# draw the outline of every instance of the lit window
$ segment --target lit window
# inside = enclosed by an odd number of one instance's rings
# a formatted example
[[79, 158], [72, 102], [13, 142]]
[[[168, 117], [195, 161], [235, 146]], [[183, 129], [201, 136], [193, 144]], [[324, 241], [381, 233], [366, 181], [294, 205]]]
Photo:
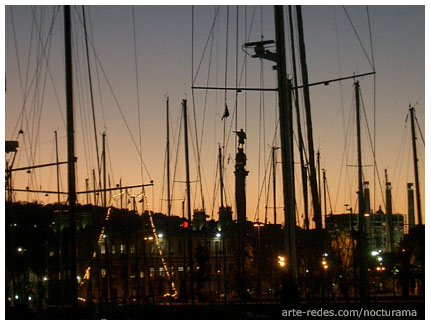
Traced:
[[116, 254], [116, 248], [114, 244], [111, 246], [111, 252], [112, 254]]
[[121, 244], [120, 247], [120, 251], [122, 254], [125, 253], [126, 248], [125, 244]]
[[104, 243], [101, 243], [100, 248], [100, 253], [102, 254], [106, 254], [106, 247]]
[[140, 278], [144, 278], [144, 275], [145, 277], [144, 271], [140, 271]]
[[184, 271], [184, 267], [180, 266], [178, 267], [178, 271], [183, 272]]
[[133, 243], [130, 247], [130, 253], [133, 254], [135, 253], [135, 246]]
[[102, 268], [101, 271], [101, 277], [104, 278], [106, 277], [106, 269]]

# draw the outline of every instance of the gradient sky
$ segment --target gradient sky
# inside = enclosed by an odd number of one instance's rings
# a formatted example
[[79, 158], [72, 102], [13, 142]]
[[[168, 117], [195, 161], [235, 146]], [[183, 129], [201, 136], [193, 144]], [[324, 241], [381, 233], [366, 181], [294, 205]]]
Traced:
[[[86, 10], [90, 39], [90, 51], [98, 140], [101, 149], [101, 133], [106, 129], [107, 136], [109, 173], [113, 184], [134, 185], [154, 180], [154, 188], [146, 188], [151, 210], [166, 212], [166, 185], [163, 192], [166, 132], [165, 95], [169, 95], [170, 105], [172, 177], [177, 154], [178, 128], [182, 98], [188, 100], [191, 170], [192, 180], [197, 180], [194, 111], [196, 116], [196, 128], [201, 148], [202, 185], [207, 214], [217, 217], [219, 194], [215, 189], [217, 162], [217, 143], [223, 143], [223, 115], [225, 96], [223, 91], [207, 91], [199, 90], [191, 91], [192, 60], [195, 85], [199, 85], [225, 86], [226, 48], [228, 43], [227, 86], [234, 87], [238, 76], [240, 86], [276, 88], [276, 73], [271, 62], [261, 62], [248, 56], [246, 60], [247, 74], [241, 74], [245, 55], [240, 46], [245, 42], [274, 38], [273, 6], [240, 6], [220, 7], [212, 38], [210, 32], [216, 6], [194, 6], [192, 43], [192, 6], [134, 6], [135, 25], [131, 6], [89, 6]], [[376, 157], [381, 184], [384, 188], [384, 168], [393, 184], [393, 212], [406, 214], [406, 182], [414, 182], [411, 147], [410, 124], [405, 122], [410, 102], [415, 108], [421, 131], [425, 132], [425, 6], [369, 6], [369, 26], [366, 6], [346, 6], [355, 31], [342, 6], [302, 6], [309, 78], [313, 82], [369, 72], [372, 68], [356, 36], [356, 32], [369, 58], [374, 57], [376, 76], [360, 78], [362, 96], [372, 139], [376, 128]], [[7, 87], [5, 98], [5, 139], [16, 140], [20, 127], [24, 132], [24, 139], [19, 135], [20, 147], [14, 167], [55, 162], [54, 129], [59, 133], [60, 161], [66, 160], [64, 78], [63, 11], [53, 7], [5, 6], [5, 68]], [[345, 212], [344, 203], [356, 207], [356, 168], [347, 165], [356, 165], [356, 134], [354, 118], [353, 79], [344, 82], [310, 88], [315, 150], [321, 152], [321, 167], [327, 170], [329, 196], [335, 213]], [[276, 94], [272, 92], [241, 92], [237, 99], [238, 110], [237, 127], [247, 131], [247, 215], [249, 220], [264, 219], [266, 202], [268, 197], [268, 221], [273, 222], [271, 187], [261, 185], [265, 177], [268, 183], [269, 169], [265, 172], [272, 145], [279, 145], [279, 135], [274, 136], [277, 115]], [[77, 190], [85, 190], [85, 178], [91, 178], [91, 169], [97, 169], [86, 63], [81, 6], [72, 9], [74, 41], [76, 155], [78, 159]], [[225, 175], [227, 203], [234, 207], [234, 165], [235, 93], [228, 91], [226, 99], [231, 115], [226, 121], [226, 152]], [[56, 169], [52, 167], [38, 170], [31, 181], [29, 173], [17, 172], [14, 178], [14, 188], [56, 190]], [[364, 174], [371, 186], [372, 207], [376, 209], [383, 203], [377, 175], [375, 196], [373, 167], [364, 167]], [[181, 215], [181, 201], [185, 196], [185, 183], [175, 182], [173, 198], [173, 214]], [[419, 164], [424, 217], [425, 151], [418, 131]], [[176, 181], [185, 181], [183, 132], [180, 136]], [[362, 139], [364, 165], [373, 164], [366, 126], [363, 118]], [[20, 193], [16, 199], [33, 201], [54, 202], [57, 195], [28, 195]], [[297, 201], [299, 218], [303, 213], [299, 168], [295, 164]], [[192, 186], [192, 208], [202, 208], [199, 185], [196, 181]], [[277, 165], [277, 206], [282, 206], [281, 167]], [[149, 173], [141, 169], [137, 148], [142, 147], [142, 156]], [[41, 45], [46, 42], [53, 16], [52, 37], [43, 51]], [[62, 190], [66, 189], [66, 167], [62, 166]], [[135, 66], [134, 26], [136, 33], [137, 71]], [[278, 222], [282, 219], [283, 208], [277, 208]], [[38, 83], [31, 82], [38, 68]], [[80, 203], [86, 203], [85, 196], [79, 196]], [[139, 135], [138, 113], [140, 117], [141, 141]], [[288, 58], [288, 72], [293, 70]], [[204, 53], [205, 43], [210, 35], [208, 45]], [[295, 161], [300, 161], [296, 150]], [[25, 102], [23, 92], [28, 93]]]

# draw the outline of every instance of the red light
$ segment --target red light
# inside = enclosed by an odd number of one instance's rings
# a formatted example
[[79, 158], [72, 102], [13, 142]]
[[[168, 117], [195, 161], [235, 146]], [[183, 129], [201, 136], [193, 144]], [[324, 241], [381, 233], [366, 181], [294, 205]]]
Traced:
[[184, 221], [181, 225], [181, 227], [186, 228], [190, 227], [189, 226], [189, 223], [186, 221]]

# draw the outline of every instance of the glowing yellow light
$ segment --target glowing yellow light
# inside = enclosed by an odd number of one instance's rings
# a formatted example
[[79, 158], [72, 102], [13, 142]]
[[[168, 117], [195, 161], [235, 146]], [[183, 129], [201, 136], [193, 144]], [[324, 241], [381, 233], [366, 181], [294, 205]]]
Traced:
[[285, 267], [286, 265], [286, 257], [282, 256], [278, 256], [278, 263], [280, 267]]

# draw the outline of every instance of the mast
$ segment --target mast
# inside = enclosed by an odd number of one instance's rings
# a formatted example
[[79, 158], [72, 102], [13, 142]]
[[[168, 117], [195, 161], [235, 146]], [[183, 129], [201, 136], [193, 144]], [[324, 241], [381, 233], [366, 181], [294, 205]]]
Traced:
[[367, 265], [366, 261], [367, 253], [367, 249], [366, 236], [364, 228], [365, 227], [364, 214], [365, 209], [363, 191], [363, 182], [362, 163], [361, 144], [360, 121], [360, 97], [359, 90], [360, 86], [358, 81], [354, 82], [355, 88], [356, 114], [357, 140], [357, 148], [358, 170], [358, 197], [359, 209], [358, 213], [359, 223], [359, 239], [360, 261], [360, 295], [361, 303], [367, 302], [368, 295], [367, 282]]
[[70, 6], [64, 6], [64, 19], [65, 41], [65, 61], [66, 83], [66, 93], [67, 139], [68, 163], [68, 188], [69, 210], [70, 234], [70, 272], [69, 279], [70, 283], [71, 303], [73, 308], [76, 308], [78, 295], [77, 283], [76, 248], [76, 202], [75, 157], [74, 137], [73, 94], [72, 44], [71, 29]]
[[[321, 169], [320, 152], [318, 149], [317, 154], [317, 162], [318, 180], [318, 195], [320, 206], [321, 207], [322, 198], [321, 183], [321, 171], [323, 172]], [[325, 187], [324, 190], [325, 192]]]
[[288, 7], [289, 17], [290, 38], [291, 42], [291, 53], [293, 68], [293, 77], [295, 100], [295, 105], [297, 120], [297, 130], [299, 145], [302, 184], [304, 204], [304, 219], [306, 228], [307, 230], [309, 225], [308, 206], [308, 192], [307, 173], [307, 169], [306, 164], [304, 158], [304, 145], [301, 127], [301, 121], [299, 105], [298, 84], [298, 80], [296, 62], [295, 48], [294, 43], [294, 34], [292, 12], [290, 4]]
[[222, 151], [220, 146], [219, 144], [218, 153], [219, 168], [220, 180], [220, 203], [222, 209], [224, 208], [223, 191], [223, 186], [224, 188], [223, 181], [223, 175], [222, 156]]
[[312, 198], [315, 224], [317, 229], [322, 229], [321, 209], [317, 186], [314, 148], [312, 127], [311, 108], [309, 90], [308, 73], [306, 61], [306, 55], [304, 39], [302, 16], [302, 11], [301, 6], [297, 5], [296, 8], [297, 13], [298, 35], [301, 65], [303, 88], [304, 100], [306, 116], [308, 142], [310, 183]]
[[418, 218], [418, 224], [422, 226], [422, 218], [421, 203], [420, 188], [419, 183], [418, 162], [417, 152], [416, 141], [416, 135], [414, 122], [415, 114], [415, 108], [410, 106], [409, 108], [410, 112], [411, 122], [411, 132], [412, 136], [413, 154], [415, 180], [416, 196], [416, 202]]
[[[322, 169], [323, 179], [323, 185], [324, 209], [324, 215], [325, 227], [326, 227], [327, 209], [327, 199], [326, 201], [327, 192], [326, 194], [327, 188], [326, 171], [325, 169]], [[319, 174], [320, 176], [320, 173]]]
[[57, 133], [56, 129], [54, 132], [55, 136], [55, 140], [56, 156], [56, 161], [57, 167], [56, 165], [57, 179], [57, 203], [60, 204], [60, 194], [59, 177], [59, 169], [58, 148]]
[[95, 171], [96, 170], [92, 169], [93, 186], [94, 194], [93, 193], [94, 200], [94, 204], [96, 207], [97, 203], [97, 199], [96, 184], [96, 178]]
[[166, 99], [166, 132], [167, 136], [166, 141], [166, 146], [167, 168], [167, 201], [168, 217], [166, 221], [166, 239], [168, 250], [168, 254], [169, 272], [170, 270], [169, 277], [169, 287], [171, 295], [171, 299], [170, 303], [172, 304], [172, 268], [171, 270], [172, 262], [172, 244], [170, 230], [169, 218], [171, 215], [171, 200], [170, 177], [170, 149], [169, 116], [169, 96]]
[[167, 192], [168, 218], [171, 214], [171, 204], [170, 183], [170, 144], [169, 123], [169, 97], [167, 97], [166, 102], [166, 119], [167, 137], [166, 141], [167, 169]]
[[392, 206], [391, 182], [388, 181], [388, 178], [387, 169], [385, 169], [385, 173], [386, 195], [386, 222], [387, 234], [389, 239], [387, 239], [386, 244], [387, 251], [392, 253], [395, 252], [394, 243], [393, 225]]
[[282, 161], [283, 187], [284, 208], [285, 226], [286, 250], [288, 266], [288, 277], [290, 281], [296, 283], [297, 275], [295, 230], [296, 226], [295, 211], [294, 167], [293, 163], [293, 137], [292, 112], [291, 81], [287, 79], [285, 44], [284, 21], [283, 6], [274, 6], [277, 60], [278, 95], [279, 101], [280, 132]]
[[103, 208], [106, 208], [106, 144], [105, 140], [106, 134], [104, 131], [102, 134], [102, 157], [103, 175]]
[[276, 209], [277, 211], [276, 202], [276, 163], [275, 150], [279, 148], [276, 147], [272, 147], [272, 159], [273, 179], [273, 209], [274, 225], [276, 224], [277, 220], [277, 214]]
[[187, 115], [187, 101], [183, 98], [182, 104], [183, 108], [184, 130], [185, 154], [186, 181], [187, 201], [187, 205], [188, 221], [189, 225], [188, 230], [188, 244], [189, 254], [190, 276], [190, 292], [192, 303], [194, 305], [194, 282], [193, 273], [194, 275], [193, 266], [193, 258], [192, 235], [192, 218], [191, 207], [190, 184], [189, 157], [188, 138]]

